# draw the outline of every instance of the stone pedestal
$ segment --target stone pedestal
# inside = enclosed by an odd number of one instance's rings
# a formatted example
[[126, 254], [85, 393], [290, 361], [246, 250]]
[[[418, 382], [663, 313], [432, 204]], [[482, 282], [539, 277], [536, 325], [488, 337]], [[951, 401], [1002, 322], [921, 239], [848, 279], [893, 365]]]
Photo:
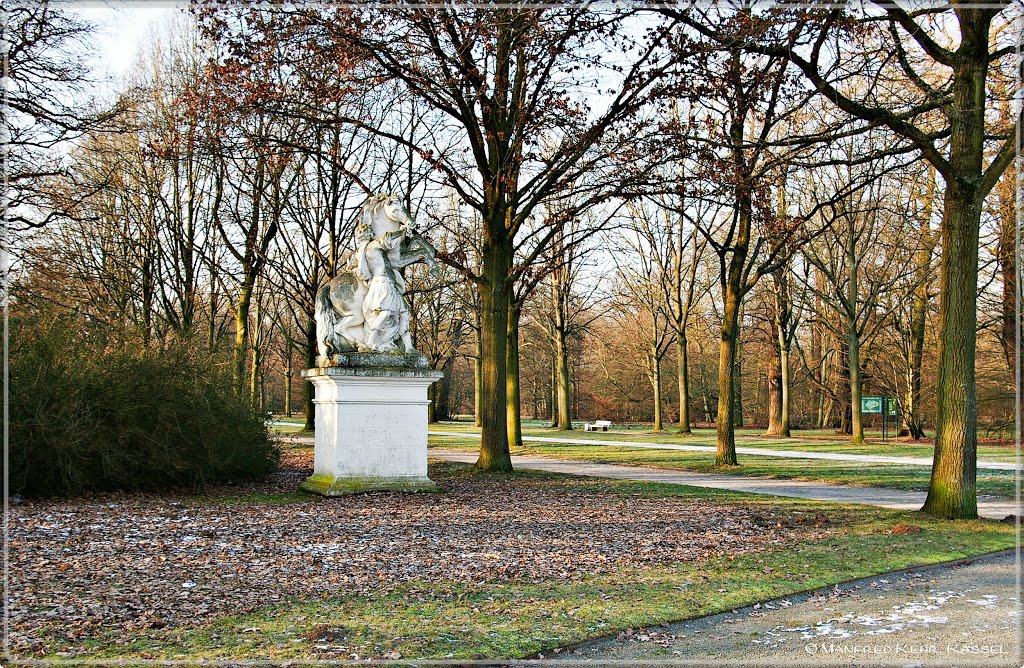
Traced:
[[377, 490], [416, 491], [434, 491], [439, 488], [427, 478], [427, 387], [444, 376], [442, 372], [430, 369], [427, 358], [420, 355], [376, 353], [349, 353], [316, 360], [321, 366], [303, 371], [302, 376], [313, 383], [315, 390], [315, 440], [314, 473], [301, 484], [300, 488], [309, 492], [330, 496]]

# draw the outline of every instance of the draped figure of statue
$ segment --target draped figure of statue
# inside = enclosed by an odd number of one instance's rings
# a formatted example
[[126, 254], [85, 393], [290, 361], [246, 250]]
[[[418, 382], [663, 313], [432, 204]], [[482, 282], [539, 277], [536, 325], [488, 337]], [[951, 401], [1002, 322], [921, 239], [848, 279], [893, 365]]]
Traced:
[[415, 263], [424, 262], [436, 273], [435, 249], [416, 229], [411, 217], [394, 195], [375, 195], [361, 207], [360, 222], [355, 231], [356, 251], [345, 268], [318, 292], [315, 311], [318, 351], [321, 357], [328, 360], [334, 353], [353, 352], [413, 352], [410, 329], [411, 314], [405, 296], [405, 281], [401, 270]]
[[390, 351], [396, 349], [399, 340], [407, 351], [412, 347], [409, 329], [410, 312], [404, 297], [404, 286], [398, 282], [403, 278], [391, 265], [391, 252], [399, 248], [405, 231], [401, 230], [394, 232], [386, 232], [378, 238], [369, 237], [372, 232], [364, 232], [359, 248], [356, 272], [359, 279], [367, 282], [367, 292], [362, 303], [362, 312], [366, 336], [362, 347], [371, 351]]

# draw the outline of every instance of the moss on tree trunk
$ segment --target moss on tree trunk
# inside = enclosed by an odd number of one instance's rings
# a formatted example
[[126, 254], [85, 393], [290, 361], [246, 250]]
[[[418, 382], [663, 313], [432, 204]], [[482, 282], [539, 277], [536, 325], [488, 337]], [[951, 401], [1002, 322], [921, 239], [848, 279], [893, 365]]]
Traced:
[[715, 461], [716, 466], [737, 465], [734, 428], [734, 388], [735, 378], [734, 373], [739, 331], [739, 298], [735, 293], [731, 285], [727, 285], [721, 334], [720, 352], [718, 410], [716, 433], [717, 437]]
[[934, 460], [928, 495], [923, 510], [930, 514], [953, 519], [972, 519], [977, 517], [976, 482], [977, 415], [975, 377], [976, 331], [976, 297], [980, 201], [971, 190], [958, 184], [947, 187], [945, 198], [941, 267], [939, 346], [939, 360], [936, 391], [938, 396]]
[[979, 233], [982, 203], [988, 190], [982, 188], [987, 73], [989, 56], [989, 32], [993, 11], [982, 8], [957, 9], [962, 38], [953, 69], [953, 102], [950, 117], [950, 167], [954, 178], [947, 178], [941, 235], [940, 292], [936, 429], [933, 467], [928, 495], [922, 510], [930, 514], [953, 519], [973, 519], [977, 517], [976, 483], [977, 417], [975, 375]]
[[509, 312], [512, 296], [512, 287], [509, 274], [513, 252], [511, 244], [492, 240], [485, 244], [483, 252], [483, 274], [480, 286], [481, 297], [480, 332], [480, 395], [481, 448], [474, 470], [489, 472], [511, 471], [507, 423], [507, 351]]
[[508, 332], [506, 352], [506, 386], [507, 426], [510, 449], [522, 446], [521, 406], [519, 360], [519, 329], [520, 309], [517, 304], [510, 307], [508, 326]]
[[233, 382], [236, 393], [241, 396], [246, 392], [246, 365], [247, 351], [249, 347], [248, 334], [249, 313], [252, 289], [252, 282], [244, 280], [239, 290], [238, 302], [235, 311], [235, 339], [233, 349]]

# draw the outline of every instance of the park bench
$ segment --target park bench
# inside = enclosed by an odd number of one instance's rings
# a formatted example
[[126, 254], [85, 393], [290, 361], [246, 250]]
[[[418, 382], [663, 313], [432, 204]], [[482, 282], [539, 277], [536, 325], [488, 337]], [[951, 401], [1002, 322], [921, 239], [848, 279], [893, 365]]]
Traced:
[[588, 422], [584, 424], [584, 431], [608, 431], [612, 425], [611, 421], [599, 420], [592, 423]]

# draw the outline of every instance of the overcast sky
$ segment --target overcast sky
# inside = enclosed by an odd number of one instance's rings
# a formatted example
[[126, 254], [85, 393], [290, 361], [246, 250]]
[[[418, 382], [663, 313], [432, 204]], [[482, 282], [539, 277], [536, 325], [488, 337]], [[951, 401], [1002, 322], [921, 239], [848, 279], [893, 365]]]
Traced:
[[108, 2], [92, 2], [68, 10], [79, 15], [96, 26], [95, 42], [97, 47], [94, 64], [96, 74], [101, 78], [108, 74], [118, 79], [127, 72], [135, 61], [143, 41], [151, 26], [158, 24], [178, 10], [184, 4], [166, 1], [134, 2]]

